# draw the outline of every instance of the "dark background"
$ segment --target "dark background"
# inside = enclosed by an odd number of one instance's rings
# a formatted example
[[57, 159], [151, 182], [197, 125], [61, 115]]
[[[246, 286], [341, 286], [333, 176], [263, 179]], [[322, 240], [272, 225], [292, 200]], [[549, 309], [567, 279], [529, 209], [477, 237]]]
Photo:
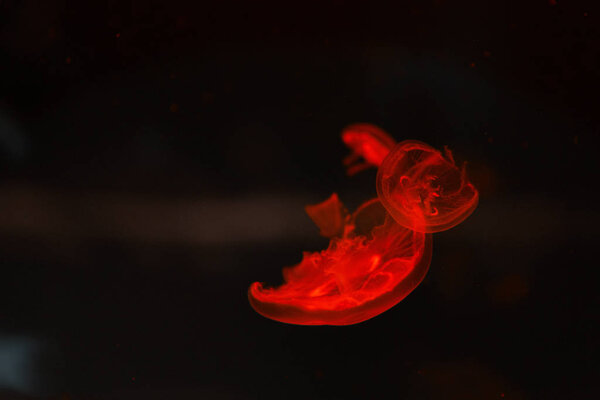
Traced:
[[[305, 399], [392, 398], [415, 399], [590, 399], [599, 397], [597, 257], [600, 54], [600, 9], [591, 2], [549, 1], [401, 0], [386, 5], [335, 1], [305, 2], [210, 2], [173, 0], [56, 1], [1, 0], [0, 9], [0, 398], [5, 399]], [[303, 212], [304, 204], [321, 202], [335, 190], [350, 209], [375, 195], [375, 170], [347, 179], [340, 161], [348, 153], [338, 137], [342, 127], [353, 122], [376, 123], [398, 139], [418, 139], [439, 148], [448, 144], [459, 161], [468, 160], [468, 173], [482, 194], [478, 210], [460, 226], [434, 236], [433, 262], [425, 281], [400, 304], [368, 322], [346, 327], [307, 327], [282, 324], [261, 317], [249, 307], [245, 290], [255, 280], [278, 284], [282, 267], [299, 262], [302, 251], [323, 249], [327, 244]]]

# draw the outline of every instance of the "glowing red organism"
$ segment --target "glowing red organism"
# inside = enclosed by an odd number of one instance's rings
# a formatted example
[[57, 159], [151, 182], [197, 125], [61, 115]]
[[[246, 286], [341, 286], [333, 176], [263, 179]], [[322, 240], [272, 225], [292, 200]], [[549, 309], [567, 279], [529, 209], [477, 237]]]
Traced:
[[344, 229], [348, 226], [347, 221], [350, 216], [335, 192], [330, 197], [330, 198], [318, 204], [305, 206], [305, 211], [317, 226], [320, 230], [322, 236], [330, 238], [336, 236], [340, 236], [344, 233]]
[[[342, 132], [341, 136], [343, 141], [353, 152], [345, 158], [343, 162], [347, 169], [347, 174], [351, 176], [365, 169], [372, 167], [378, 167], [396, 144], [396, 141], [387, 133], [380, 128], [371, 124], [361, 123], [347, 126]], [[364, 161], [360, 162], [361, 157]]]
[[434, 233], [452, 228], [468, 217], [478, 205], [478, 191], [467, 179], [464, 165], [460, 169], [456, 166], [451, 151], [446, 148], [444, 154], [422, 142], [409, 140], [399, 143], [390, 153], [379, 168], [377, 178], [377, 193], [383, 205], [399, 224], [407, 228], [421, 232]]
[[[343, 237], [334, 237], [325, 251], [311, 253], [305, 252], [301, 264], [283, 269], [285, 283], [277, 288], [266, 288], [259, 282], [253, 283], [249, 290], [249, 302], [257, 312], [268, 318], [287, 323], [307, 325], [350, 325], [369, 319], [387, 310], [399, 302], [418, 286], [426, 274], [430, 264], [432, 247], [431, 235], [413, 231], [400, 226], [386, 213], [378, 199], [374, 199], [362, 205], [346, 222]], [[332, 211], [331, 218], [337, 218], [336, 211]]]
[[[305, 252], [301, 263], [283, 270], [284, 284], [274, 288], [255, 282], [249, 288], [248, 295], [251, 306], [261, 315], [281, 322], [305, 325], [347, 325], [362, 322], [387, 310], [402, 300], [419, 285], [428, 271], [432, 250], [432, 233], [453, 227], [469, 216], [477, 205], [478, 192], [466, 179], [465, 168], [457, 168], [451, 153], [447, 148], [444, 154], [421, 142], [405, 141], [398, 144], [384, 131], [368, 123], [348, 126], [342, 133], [342, 139], [354, 152], [344, 160], [349, 175], [371, 166], [379, 166], [377, 181], [378, 198], [367, 201], [350, 215], [335, 193], [330, 198], [319, 204], [306, 206], [306, 212], [320, 229], [320, 234], [331, 239], [328, 248], [319, 252]], [[362, 156], [364, 163], [358, 163]]]

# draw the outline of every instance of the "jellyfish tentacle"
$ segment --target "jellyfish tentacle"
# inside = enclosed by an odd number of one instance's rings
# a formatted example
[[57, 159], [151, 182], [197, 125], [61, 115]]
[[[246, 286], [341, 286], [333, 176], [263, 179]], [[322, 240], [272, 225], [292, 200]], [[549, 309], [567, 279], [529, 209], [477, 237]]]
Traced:
[[369, 163], [365, 162], [356, 164], [353, 165], [348, 167], [346, 172], [348, 176], [352, 176], [356, 174], [372, 167], [373, 167], [373, 165]]

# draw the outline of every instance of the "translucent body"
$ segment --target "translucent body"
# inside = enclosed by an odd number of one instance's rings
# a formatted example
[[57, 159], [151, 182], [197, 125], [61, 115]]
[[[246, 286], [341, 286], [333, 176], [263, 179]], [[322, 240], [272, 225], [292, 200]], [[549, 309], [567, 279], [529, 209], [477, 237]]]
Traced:
[[[362, 123], [351, 125], [345, 128], [341, 134], [343, 142], [352, 150], [351, 154], [345, 158], [343, 162], [347, 169], [347, 174], [351, 176], [365, 169], [372, 167], [378, 167], [395, 145], [396, 141], [387, 133], [375, 125]], [[361, 158], [365, 161], [360, 162]]]
[[[345, 325], [357, 323], [373, 317], [394, 306], [418, 286], [426, 274], [430, 264], [432, 247], [431, 235], [409, 230], [396, 223], [385, 211], [378, 200], [374, 199], [362, 205], [345, 224], [343, 236], [333, 238], [325, 251], [311, 253], [306, 252], [298, 265], [284, 269], [283, 274], [285, 283], [277, 288], [267, 288], [258, 282], [252, 283], [248, 294], [251, 306], [259, 313], [268, 318], [287, 323], [307, 325]], [[332, 208], [331, 217], [337, 219], [337, 211]]]
[[467, 180], [464, 166], [460, 169], [456, 166], [450, 151], [446, 148], [444, 154], [424, 143], [416, 141], [402, 141], [392, 150], [380, 166], [377, 177], [377, 190], [379, 198], [387, 210], [400, 225], [416, 231], [430, 233], [442, 231], [454, 227], [468, 217], [476, 208], [478, 201], [478, 193], [474, 186]]
[[305, 206], [305, 211], [310, 217], [320, 230], [321, 235], [329, 238], [343, 235], [345, 226], [347, 225], [347, 221], [350, 216], [339, 199], [336, 193], [333, 193], [330, 198], [321, 203], [314, 205], [309, 205]]
[[322, 203], [304, 207], [307, 213], [319, 228], [321, 235], [331, 239], [328, 248], [319, 252], [304, 252], [301, 263], [283, 270], [284, 284], [274, 288], [255, 282], [249, 288], [248, 295], [251, 306], [263, 316], [281, 322], [305, 325], [347, 325], [361, 322], [380, 314], [399, 302], [418, 286], [427, 273], [431, 259], [432, 247], [431, 233], [451, 228], [466, 219], [478, 204], [478, 191], [466, 180], [465, 169], [457, 167], [450, 151], [446, 148], [444, 154], [419, 141], [405, 141], [398, 144], [383, 130], [368, 124], [354, 124], [342, 131], [342, 139], [353, 151], [344, 161], [349, 176], [369, 167], [378, 167], [377, 184], [378, 198], [366, 202], [350, 215], [335, 193]]

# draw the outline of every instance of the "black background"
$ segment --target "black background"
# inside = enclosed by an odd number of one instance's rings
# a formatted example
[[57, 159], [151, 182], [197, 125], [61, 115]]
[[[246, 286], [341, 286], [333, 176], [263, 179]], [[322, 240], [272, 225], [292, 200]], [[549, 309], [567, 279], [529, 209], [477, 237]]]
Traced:
[[[529, 399], [590, 399], [599, 396], [597, 258], [600, 55], [600, 10], [593, 2], [535, 1], [403, 0], [387, 4], [338, 2], [212, 2], [173, 0], [56, 1], [2, 0], [0, 4], [0, 398], [105, 399], [280, 399], [284, 398]], [[245, 291], [254, 280], [278, 284], [282, 267], [299, 262], [302, 251], [323, 249], [327, 244], [303, 212], [303, 204], [320, 202], [335, 190], [350, 209], [375, 195], [375, 170], [347, 179], [340, 161], [348, 153], [338, 137], [342, 128], [353, 122], [376, 123], [398, 139], [418, 139], [439, 148], [448, 144], [459, 161], [468, 160], [468, 172], [481, 194], [479, 209], [462, 225], [434, 236], [434, 256], [426, 280], [400, 304], [372, 320], [349, 327], [307, 327], [282, 324], [261, 317], [249, 307]]]

